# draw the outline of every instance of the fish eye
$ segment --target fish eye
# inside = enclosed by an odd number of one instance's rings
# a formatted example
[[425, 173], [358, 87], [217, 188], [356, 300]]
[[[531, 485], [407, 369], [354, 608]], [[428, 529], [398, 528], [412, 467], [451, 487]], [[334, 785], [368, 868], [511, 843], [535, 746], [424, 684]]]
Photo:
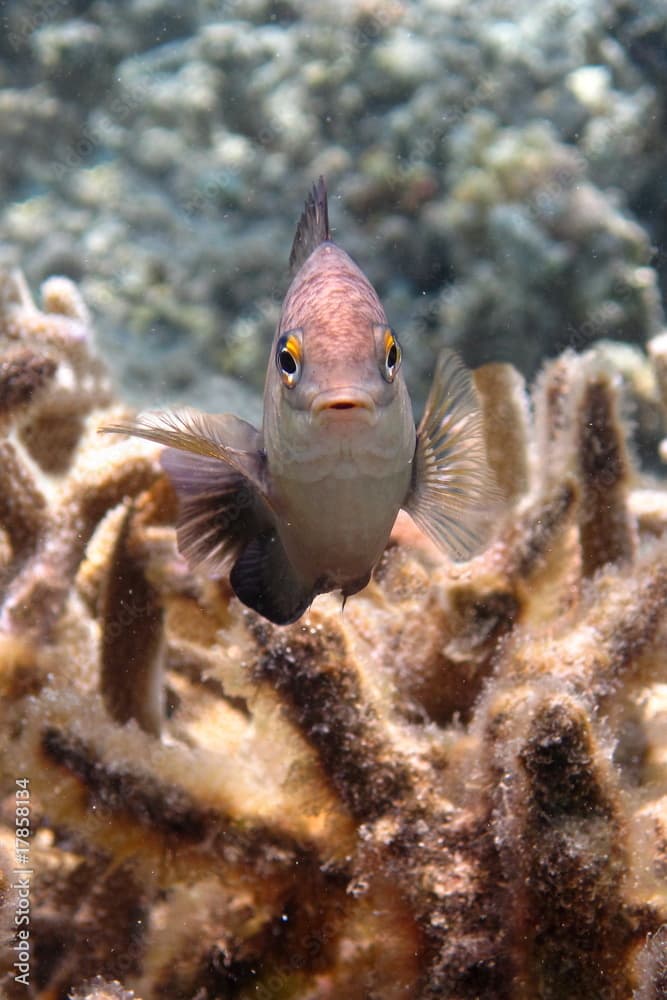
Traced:
[[279, 338], [276, 351], [276, 364], [283, 383], [288, 388], [293, 388], [297, 383], [301, 374], [301, 349], [300, 342], [295, 333], [285, 333]]
[[393, 381], [399, 368], [401, 363], [402, 353], [398, 341], [391, 330], [388, 327], [385, 331], [384, 342], [385, 355], [384, 360], [383, 377], [389, 382]]

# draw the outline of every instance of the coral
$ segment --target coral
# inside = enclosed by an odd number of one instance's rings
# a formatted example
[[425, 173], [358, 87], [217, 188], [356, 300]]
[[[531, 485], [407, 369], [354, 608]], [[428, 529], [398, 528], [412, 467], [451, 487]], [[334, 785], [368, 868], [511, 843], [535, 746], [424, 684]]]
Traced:
[[154, 480], [158, 473], [156, 462], [146, 457], [128, 465], [123, 457], [113, 458], [102, 449], [82, 449], [86, 419], [95, 409], [111, 403], [111, 388], [106, 369], [90, 347], [91, 330], [88, 314], [75, 286], [66, 279], [52, 278], [42, 287], [43, 311], [36, 309], [21, 275], [4, 274], [0, 280], [0, 348], [4, 353], [3, 436], [2, 445], [3, 528], [9, 548], [2, 568], [3, 594], [0, 617], [4, 629], [48, 638], [70, 595], [72, 583], [90, 537], [101, 518], [127, 495]]
[[[119, 414], [91, 342], [90, 322], [72, 284], [49, 282], [39, 311], [17, 276], [2, 278], [2, 426], [0, 681], [0, 870], [1, 983], [8, 1000], [26, 993], [13, 977], [17, 803], [30, 801], [30, 978], [35, 996], [83, 998], [380, 998], [656, 1000], [665, 992], [667, 897], [667, 789], [665, 663], [667, 644], [667, 492], [663, 481], [641, 479], [629, 449], [622, 379], [606, 351], [568, 352], [547, 365], [528, 396], [521, 376], [507, 364], [477, 371], [490, 456], [509, 506], [487, 551], [463, 566], [448, 562], [402, 517], [371, 584], [342, 608], [334, 595], [320, 596], [304, 619], [286, 629], [273, 626], [238, 604], [226, 582], [191, 574], [175, 548], [173, 492], [161, 473], [155, 445], [97, 435], [96, 428]], [[65, 448], [37, 413], [78, 420]], [[653, 348], [658, 382], [662, 354]]]
[[532, 376], [545, 356], [555, 356], [570, 344], [580, 350], [605, 337], [643, 344], [659, 330], [662, 319], [657, 274], [648, 266], [652, 252], [647, 234], [590, 180], [586, 161], [570, 145], [558, 141], [551, 126], [533, 122], [522, 127], [498, 129], [489, 113], [478, 111], [452, 134], [450, 173], [451, 185], [446, 202], [431, 207], [431, 213], [447, 235], [452, 263], [462, 278], [443, 290], [434, 308], [449, 339], [475, 363], [500, 359], [519, 363], [523, 373]]
[[133, 991], [127, 991], [123, 989], [117, 981], [111, 982], [106, 982], [100, 977], [95, 977], [95, 979], [86, 984], [80, 989], [78, 989], [71, 993], [71, 1000], [134, 1000], [135, 995]]
[[[657, 388], [664, 412], [667, 416], [667, 331], [660, 334], [649, 342], [648, 349], [650, 355], [654, 366], [656, 376]], [[663, 459], [667, 463], [667, 438], [661, 443], [660, 452]]]

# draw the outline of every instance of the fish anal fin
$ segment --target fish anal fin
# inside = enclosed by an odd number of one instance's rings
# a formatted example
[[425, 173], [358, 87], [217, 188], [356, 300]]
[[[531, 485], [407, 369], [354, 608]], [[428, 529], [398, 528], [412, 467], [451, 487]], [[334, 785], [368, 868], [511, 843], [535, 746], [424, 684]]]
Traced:
[[317, 246], [330, 239], [326, 183], [323, 176], [320, 176], [317, 183], [313, 187], [306, 200], [304, 209], [297, 226], [290, 254], [289, 263], [291, 273], [295, 274]]
[[303, 581], [292, 567], [278, 535], [269, 529], [250, 541], [232, 568], [230, 582], [236, 594], [244, 604], [275, 624], [286, 625], [296, 621], [307, 609], [318, 591]]
[[486, 456], [481, 412], [470, 372], [454, 352], [444, 349], [439, 356], [424, 414], [418, 428], [411, 489], [403, 506], [420, 528], [449, 556], [458, 560], [468, 559], [484, 546], [492, 531], [502, 498], [490, 472]]

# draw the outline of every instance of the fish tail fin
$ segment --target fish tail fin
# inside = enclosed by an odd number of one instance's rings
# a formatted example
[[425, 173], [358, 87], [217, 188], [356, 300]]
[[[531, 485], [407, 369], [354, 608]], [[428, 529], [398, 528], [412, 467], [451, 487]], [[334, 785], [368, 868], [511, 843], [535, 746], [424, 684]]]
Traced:
[[297, 272], [316, 247], [330, 239], [327, 193], [325, 178], [321, 175], [314, 185], [305, 202], [305, 206], [298, 224], [292, 245], [289, 262], [290, 270], [292, 274]]
[[276, 531], [270, 530], [253, 539], [246, 547], [234, 565], [230, 575], [230, 582], [236, 594], [244, 604], [275, 624], [284, 625], [294, 622], [307, 610], [318, 590], [304, 582], [292, 567]]
[[453, 351], [443, 350], [438, 359], [432, 385], [421, 422], [418, 428], [411, 489], [403, 506], [422, 530], [448, 555], [457, 560], [467, 560], [486, 543], [492, 532], [503, 499], [487, 463], [481, 412], [471, 374]]

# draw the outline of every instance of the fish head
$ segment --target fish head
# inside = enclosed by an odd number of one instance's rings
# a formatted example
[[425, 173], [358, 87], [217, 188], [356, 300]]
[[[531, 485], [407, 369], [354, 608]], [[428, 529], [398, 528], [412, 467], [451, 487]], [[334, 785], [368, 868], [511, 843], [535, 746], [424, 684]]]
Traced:
[[268, 363], [264, 403], [264, 439], [268, 460], [273, 466], [316, 467], [318, 462], [328, 464], [340, 458], [364, 468], [386, 461], [403, 463], [411, 458], [414, 447], [414, 420], [401, 366], [401, 347], [375, 291], [361, 270], [343, 250], [328, 241], [317, 247], [297, 274], [287, 293]]

